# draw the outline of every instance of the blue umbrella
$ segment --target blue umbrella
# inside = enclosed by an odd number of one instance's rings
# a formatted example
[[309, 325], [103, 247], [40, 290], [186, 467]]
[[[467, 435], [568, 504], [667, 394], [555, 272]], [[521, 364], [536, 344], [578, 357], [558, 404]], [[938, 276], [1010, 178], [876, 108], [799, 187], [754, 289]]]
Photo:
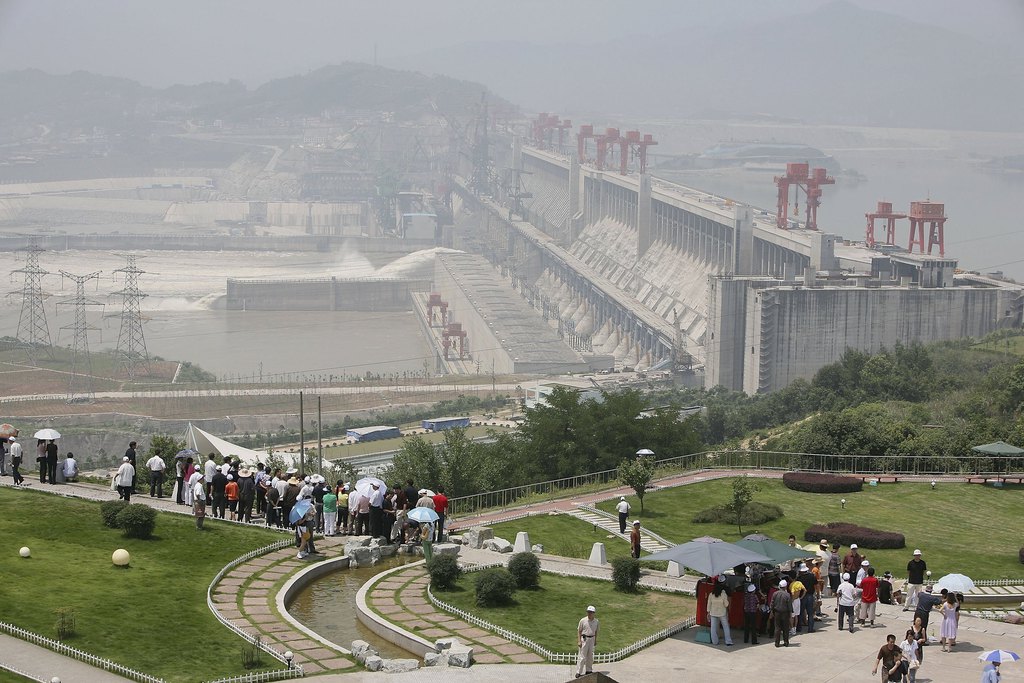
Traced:
[[433, 510], [427, 507], [416, 507], [408, 512], [408, 518], [414, 521], [424, 523], [432, 523], [439, 520], [439, 515]]
[[289, 520], [290, 524], [295, 524], [303, 517], [304, 517], [312, 506], [312, 501], [305, 499], [295, 503], [289, 514]]
[[194, 458], [199, 455], [199, 452], [190, 448], [186, 448], [176, 453], [175, 458], [184, 460], [190, 457]]
[[979, 656], [979, 660], [990, 662], [999, 662], [1016, 661], [1020, 659], [1019, 655], [1013, 652], [1001, 650], [993, 650], [991, 651], [984, 652]]

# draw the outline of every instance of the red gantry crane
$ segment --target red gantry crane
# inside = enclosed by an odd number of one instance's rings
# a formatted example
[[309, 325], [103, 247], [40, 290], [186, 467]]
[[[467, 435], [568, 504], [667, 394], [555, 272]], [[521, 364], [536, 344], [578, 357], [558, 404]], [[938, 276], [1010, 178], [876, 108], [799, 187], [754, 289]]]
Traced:
[[791, 162], [786, 164], [786, 175], [773, 178], [778, 188], [777, 225], [780, 229], [788, 229], [788, 205], [790, 188], [794, 188], [794, 216], [799, 216], [799, 191], [803, 189], [806, 196], [806, 228], [810, 230], [817, 230], [817, 210], [821, 202], [822, 186], [835, 184], [835, 177], [828, 176], [825, 168], [816, 168], [811, 170], [808, 163], [802, 162]]
[[884, 244], [891, 245], [895, 245], [896, 220], [906, 218], [908, 214], [902, 213], [898, 213], [893, 211], [892, 203], [879, 201], [875, 212], [865, 214], [867, 219], [866, 234], [866, 243], [868, 247], [874, 248], [877, 243], [875, 236], [875, 219], [883, 219], [887, 222], [885, 224], [886, 234]]
[[908, 249], [913, 254], [915, 244], [921, 254], [925, 253], [925, 224], [929, 225], [927, 253], [931, 255], [933, 251], [933, 247], [937, 245], [939, 249], [939, 256], [944, 258], [944, 224], [947, 219], [944, 214], [944, 203], [925, 201], [911, 202], [909, 217], [910, 221], [910, 237]]

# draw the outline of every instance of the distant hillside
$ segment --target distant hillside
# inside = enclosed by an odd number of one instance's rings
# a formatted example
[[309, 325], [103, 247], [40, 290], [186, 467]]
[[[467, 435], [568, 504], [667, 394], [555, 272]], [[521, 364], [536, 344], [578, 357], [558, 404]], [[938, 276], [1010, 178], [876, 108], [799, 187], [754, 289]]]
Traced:
[[[413, 119], [432, 111], [434, 103], [443, 112], [462, 117], [473, 113], [473, 108], [487, 88], [477, 83], [356, 63], [347, 63], [317, 70], [305, 75], [273, 80], [251, 91], [238, 81], [173, 86], [165, 89], [149, 88], [134, 81], [82, 72], [56, 76], [35, 70], [0, 73], [0, 122], [7, 125], [54, 124], [87, 129], [96, 126], [115, 131], [133, 128], [161, 118], [218, 118], [240, 122], [268, 116], [318, 116], [325, 110], [392, 111], [398, 119]], [[491, 102], [502, 102], [491, 95]]]
[[[635, 117], [768, 116], [829, 123], [884, 126], [1024, 130], [1024, 48], [996, 48], [960, 34], [840, 1], [789, 18], [648, 38], [630, 38], [604, 44], [538, 45], [526, 43], [473, 43], [427, 52], [397, 64], [484, 82], [524, 106], [544, 111], [594, 111]], [[657, 17], [633, 16], [644, 26], [657, 27]]]

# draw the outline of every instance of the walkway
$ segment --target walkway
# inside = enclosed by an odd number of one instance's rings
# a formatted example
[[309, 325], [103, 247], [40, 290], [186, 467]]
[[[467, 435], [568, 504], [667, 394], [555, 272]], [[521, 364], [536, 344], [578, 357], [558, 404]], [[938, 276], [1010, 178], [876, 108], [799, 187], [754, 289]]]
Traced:
[[430, 641], [442, 638], [454, 637], [474, 649], [474, 661], [481, 663], [530, 663], [543, 662], [543, 658], [528, 649], [461, 620], [454, 615], [440, 610], [431, 603], [426, 591], [430, 579], [423, 565], [415, 565], [390, 575], [372, 587], [367, 599], [368, 605], [380, 614], [397, 625]]
[[[80, 661], [59, 654], [51, 650], [5, 634], [0, 634], [0, 662], [12, 668], [41, 680], [50, 681], [54, 676], [65, 682], [120, 683], [130, 680]], [[5, 675], [0, 669], [0, 679]]]
[[[355, 666], [354, 662], [339, 652], [314, 639], [296, 628], [277, 612], [276, 597], [288, 578], [298, 570], [308, 566], [309, 561], [296, 559], [296, 550], [290, 546], [244, 562], [228, 572], [213, 588], [212, 599], [221, 615], [237, 627], [252, 636], [260, 636], [263, 643], [280, 652], [292, 651], [295, 656], [293, 661], [303, 667], [304, 673], [313, 674], [330, 670], [346, 669]], [[343, 536], [317, 540], [318, 548], [328, 556], [343, 553]]]
[[[566, 512], [571, 516], [575, 517], [587, 523], [600, 528], [608, 533], [630, 543], [630, 530], [628, 527], [625, 533], [620, 533], [617, 518], [613, 518], [599, 512], [594, 512], [588, 509], [580, 508]], [[656, 538], [647, 530], [641, 526], [641, 537], [640, 544], [642, 549], [649, 553], [655, 553], [670, 547]]]

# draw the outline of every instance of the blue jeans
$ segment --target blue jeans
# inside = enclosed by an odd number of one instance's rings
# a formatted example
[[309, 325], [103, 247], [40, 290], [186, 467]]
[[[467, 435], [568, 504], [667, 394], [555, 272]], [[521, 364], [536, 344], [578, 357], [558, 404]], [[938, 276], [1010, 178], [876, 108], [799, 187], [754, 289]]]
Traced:
[[801, 619], [805, 632], [810, 633], [814, 631], [815, 598], [813, 593], [807, 593], [801, 600]]

